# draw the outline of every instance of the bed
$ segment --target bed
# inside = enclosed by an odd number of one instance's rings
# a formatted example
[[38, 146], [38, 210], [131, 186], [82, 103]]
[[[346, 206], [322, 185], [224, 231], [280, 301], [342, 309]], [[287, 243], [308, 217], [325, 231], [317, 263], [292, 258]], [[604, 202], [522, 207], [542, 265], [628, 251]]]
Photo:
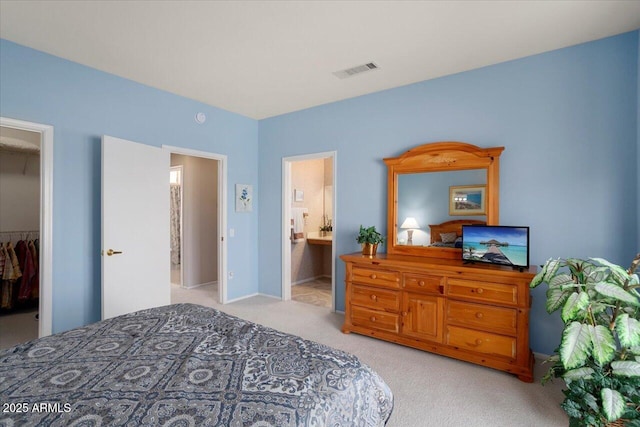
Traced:
[[231, 316], [215, 309], [192, 304], [176, 304], [131, 313], [51, 336], [38, 339], [0, 352], [0, 426], [23, 425], [72, 426], [76, 425], [233, 426], [384, 426], [393, 410], [393, 394], [380, 376], [354, 356], [332, 348]]
[[448, 221], [438, 224], [429, 225], [430, 231], [430, 246], [439, 247], [458, 248], [462, 248], [462, 225], [485, 225], [486, 222], [478, 220], [473, 220], [469, 219], [467, 220], [456, 220]]

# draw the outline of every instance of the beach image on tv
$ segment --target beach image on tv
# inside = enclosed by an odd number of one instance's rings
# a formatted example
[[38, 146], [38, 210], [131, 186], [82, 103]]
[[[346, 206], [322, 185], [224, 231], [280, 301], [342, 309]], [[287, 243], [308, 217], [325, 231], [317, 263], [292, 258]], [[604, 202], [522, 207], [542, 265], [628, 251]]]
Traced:
[[517, 266], [527, 266], [528, 262], [528, 229], [525, 227], [503, 227], [465, 226], [463, 230], [463, 259], [469, 261], [485, 262], [504, 265]]

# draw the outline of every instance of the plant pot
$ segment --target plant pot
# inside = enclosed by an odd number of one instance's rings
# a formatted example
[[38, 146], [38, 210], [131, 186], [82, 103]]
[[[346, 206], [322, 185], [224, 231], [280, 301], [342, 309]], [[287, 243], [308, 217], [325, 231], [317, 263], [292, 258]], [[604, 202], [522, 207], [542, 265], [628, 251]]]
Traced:
[[376, 255], [377, 248], [378, 244], [377, 244], [366, 243], [362, 244], [362, 254], [366, 256], [372, 257]]

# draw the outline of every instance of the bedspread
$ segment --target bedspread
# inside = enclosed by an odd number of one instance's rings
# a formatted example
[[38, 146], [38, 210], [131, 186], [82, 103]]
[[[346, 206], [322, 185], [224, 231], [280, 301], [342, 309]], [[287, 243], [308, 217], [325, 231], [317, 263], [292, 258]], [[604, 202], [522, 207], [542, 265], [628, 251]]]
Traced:
[[0, 426], [29, 425], [71, 426], [80, 425], [139, 426], [383, 426], [388, 419], [394, 406], [391, 391], [378, 375], [354, 356], [326, 346], [231, 316], [215, 309], [191, 304], [178, 304], [131, 313], [26, 343], [0, 352]]

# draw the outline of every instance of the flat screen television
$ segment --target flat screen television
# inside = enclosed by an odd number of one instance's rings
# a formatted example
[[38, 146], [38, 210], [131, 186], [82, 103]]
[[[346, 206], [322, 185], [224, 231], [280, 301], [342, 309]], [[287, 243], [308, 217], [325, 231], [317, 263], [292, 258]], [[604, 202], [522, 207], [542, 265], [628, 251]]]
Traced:
[[500, 265], [523, 269], [529, 267], [529, 226], [501, 226], [479, 225], [462, 225], [462, 259], [468, 262], [480, 262]]

